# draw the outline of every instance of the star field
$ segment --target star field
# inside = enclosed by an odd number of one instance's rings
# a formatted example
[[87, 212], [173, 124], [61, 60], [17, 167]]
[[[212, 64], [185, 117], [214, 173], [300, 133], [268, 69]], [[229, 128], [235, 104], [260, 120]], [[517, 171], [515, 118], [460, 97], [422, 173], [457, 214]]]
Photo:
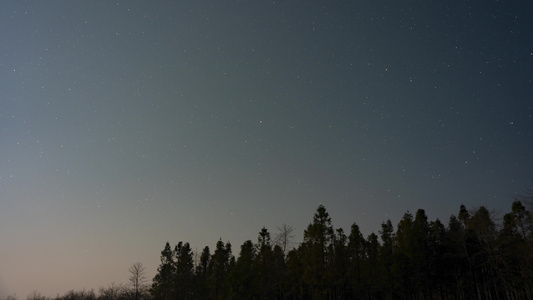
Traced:
[[15, 293], [22, 298], [34, 290], [53, 296], [73, 289], [92, 288], [127, 282], [129, 265], [139, 261], [145, 265], [150, 279], [154, 275], [164, 243], [190, 242], [193, 248], [213, 247], [218, 239], [231, 242], [235, 250], [247, 239], [254, 240], [263, 225], [275, 235], [277, 227], [286, 222], [300, 235], [319, 203], [326, 206], [336, 227], [348, 228], [355, 221], [365, 235], [378, 231], [382, 222], [390, 219], [395, 225], [406, 210], [425, 209], [430, 219], [440, 218], [445, 224], [463, 202], [469, 208], [484, 205], [498, 212], [508, 211], [514, 198], [532, 187], [533, 149], [533, 5], [523, 2], [478, 1], [461, 3], [414, 1], [405, 4], [387, 1], [329, 2], [178, 1], [173, 3], [132, 1], [104, 2], [29, 2], [7, 1], [0, 5], [0, 271], [0, 299]]

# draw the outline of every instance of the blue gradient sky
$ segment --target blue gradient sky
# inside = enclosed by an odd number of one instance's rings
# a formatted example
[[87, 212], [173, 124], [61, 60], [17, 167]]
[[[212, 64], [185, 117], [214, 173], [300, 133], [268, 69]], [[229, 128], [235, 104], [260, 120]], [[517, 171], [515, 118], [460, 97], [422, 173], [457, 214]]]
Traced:
[[0, 10], [0, 297], [15, 293], [23, 298], [34, 289], [52, 297], [72, 289], [93, 288], [127, 282], [129, 266], [138, 261], [146, 266], [150, 280], [154, 276], [164, 243], [190, 242], [193, 248], [213, 247], [219, 238], [232, 242], [235, 256], [243, 241], [256, 238], [263, 225], [274, 234], [284, 222], [295, 227], [298, 242], [320, 202], [326, 206], [335, 226], [347, 229], [355, 221], [366, 235], [379, 230], [381, 222], [390, 218], [394, 225], [407, 210], [425, 209], [430, 219], [440, 218], [446, 223], [462, 202], [468, 207], [485, 206], [500, 212], [508, 212], [514, 197], [532, 186], [533, 152], [533, 11], [531, 2], [504, 3], [495, 1], [372, 1], [351, 1], [3, 1]]

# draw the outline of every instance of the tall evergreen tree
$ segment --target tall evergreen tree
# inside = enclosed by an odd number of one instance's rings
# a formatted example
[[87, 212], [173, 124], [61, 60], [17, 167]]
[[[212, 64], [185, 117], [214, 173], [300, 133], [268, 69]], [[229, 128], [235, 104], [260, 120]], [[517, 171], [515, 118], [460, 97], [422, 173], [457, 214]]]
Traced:
[[458, 219], [461, 221], [462, 225], [466, 228], [468, 224], [469, 218], [470, 220], [470, 215], [468, 211], [465, 206], [466, 205], [461, 204], [460, 206], [460, 210], [458, 215]]
[[514, 201], [512, 205], [512, 209], [511, 213], [515, 222], [516, 231], [520, 234], [523, 240], [527, 242], [530, 242], [533, 235], [533, 219], [531, 213], [524, 207], [520, 201]]
[[261, 251], [262, 248], [271, 246], [271, 240], [269, 231], [264, 227], [263, 227], [259, 233], [258, 236], [258, 242], [256, 246], [259, 251]]
[[209, 268], [211, 277], [210, 280], [212, 290], [211, 299], [226, 299], [229, 295], [229, 289], [228, 285], [227, 276], [230, 270], [232, 258], [231, 245], [229, 242], [225, 244], [220, 240], [216, 243], [216, 247], [211, 259]]
[[383, 266], [383, 273], [384, 281], [383, 292], [386, 298], [391, 298], [394, 290], [392, 269], [394, 249], [394, 229], [391, 221], [387, 220], [386, 222], [382, 223], [380, 233], [382, 244], [380, 252], [380, 259]]
[[445, 227], [439, 219], [429, 223], [428, 251], [429, 249], [427, 272], [428, 270], [428, 276], [427, 280], [429, 285], [430, 296], [434, 299], [434, 296], [440, 296], [453, 290], [450, 285], [454, 278], [446, 260], [446, 256], [449, 250], [449, 242]]
[[161, 253], [160, 264], [157, 270], [157, 273], [154, 278], [152, 286], [150, 292], [152, 296], [155, 300], [168, 300], [173, 299], [173, 283], [175, 271], [173, 256], [173, 252], [168, 241], [165, 245], [164, 249]]
[[348, 238], [344, 233], [343, 229], [339, 227], [336, 232], [332, 246], [333, 250], [331, 254], [332, 258], [328, 268], [328, 281], [330, 281], [332, 285], [332, 297], [335, 299], [347, 299], [351, 293], [351, 284], [349, 276], [350, 270], [350, 257], [348, 247]]
[[304, 266], [302, 259], [302, 250], [303, 246], [301, 246], [296, 249], [293, 249], [288, 252], [286, 257], [286, 279], [284, 287], [286, 299], [304, 299], [308, 294], [307, 287], [303, 280]]
[[418, 209], [416, 213], [412, 228], [410, 241], [411, 245], [413, 269], [413, 275], [412, 280], [417, 289], [417, 293], [422, 294], [424, 298], [430, 298], [431, 294], [431, 286], [429, 281], [431, 273], [429, 268], [431, 265], [429, 243], [429, 226], [428, 219], [423, 209]]
[[287, 268], [285, 260], [285, 252], [280, 245], [275, 245], [273, 249], [272, 256], [272, 261], [273, 281], [272, 285], [273, 289], [273, 299], [284, 299], [285, 295], [284, 284], [287, 279], [287, 272], [286, 270]]
[[411, 213], [406, 212], [398, 224], [395, 236], [394, 251], [394, 263], [392, 269], [394, 275], [395, 293], [399, 296], [405, 298], [414, 297], [415, 291], [414, 279], [413, 278], [414, 274], [413, 257], [414, 257], [412, 232], [413, 224], [413, 218]]
[[378, 237], [375, 233], [371, 232], [373, 233], [369, 234], [365, 243], [365, 248], [366, 260], [363, 268], [366, 275], [364, 279], [364, 284], [366, 291], [367, 297], [379, 296], [379, 299], [383, 297], [383, 287], [384, 285], [382, 280], [383, 268], [380, 263], [379, 256], [379, 250], [381, 245], [379, 244]]
[[239, 257], [231, 273], [231, 287], [232, 291], [231, 295], [233, 299], [252, 299], [256, 290], [255, 283], [256, 274], [254, 272], [254, 262], [256, 254], [256, 248], [251, 240], [246, 240], [241, 247]]
[[264, 226], [258, 234], [258, 242], [256, 246], [258, 252], [255, 261], [256, 284], [257, 292], [260, 298], [270, 298], [275, 292], [274, 280], [276, 276], [273, 261], [273, 251], [271, 243], [270, 234]]
[[529, 295], [533, 294], [533, 248], [531, 242], [531, 216], [529, 210], [528, 212], [519, 200], [512, 203], [512, 211], [504, 215], [503, 224], [503, 228], [500, 232], [499, 241], [498, 245], [503, 258], [505, 271], [504, 282], [506, 289], [511, 291], [511, 294], [517, 298], [525, 298]]
[[326, 270], [328, 266], [329, 255], [328, 250], [333, 241], [334, 230], [328, 213], [323, 205], [320, 205], [313, 217], [313, 221], [304, 232], [304, 240], [302, 244], [302, 262], [304, 267], [303, 280], [306, 285], [310, 297], [314, 299], [323, 299], [329, 297], [329, 282], [326, 281]]
[[353, 223], [351, 227], [350, 233], [348, 239], [348, 246], [349, 264], [350, 270], [348, 274], [350, 274], [351, 287], [352, 293], [359, 298], [364, 290], [363, 282], [364, 270], [363, 270], [365, 258], [365, 240], [357, 224]]
[[202, 251], [199, 261], [196, 266], [195, 275], [196, 280], [195, 281], [195, 294], [197, 299], [208, 299], [211, 294], [210, 277], [211, 277], [210, 272], [209, 266], [211, 265], [211, 257], [210, 248], [207, 246], [205, 246]]
[[474, 213], [468, 221], [466, 228], [466, 246], [471, 265], [472, 275], [476, 293], [478, 298], [498, 298], [497, 285], [502, 284], [503, 277], [498, 267], [499, 261], [496, 244], [497, 232], [495, 223], [489, 211], [483, 205], [473, 212]]
[[194, 268], [193, 255], [189, 243], [185, 243], [179, 242], [176, 246], [174, 252], [175, 258], [175, 277], [174, 281], [175, 287], [175, 292], [174, 294], [176, 299], [193, 299], [194, 272]]

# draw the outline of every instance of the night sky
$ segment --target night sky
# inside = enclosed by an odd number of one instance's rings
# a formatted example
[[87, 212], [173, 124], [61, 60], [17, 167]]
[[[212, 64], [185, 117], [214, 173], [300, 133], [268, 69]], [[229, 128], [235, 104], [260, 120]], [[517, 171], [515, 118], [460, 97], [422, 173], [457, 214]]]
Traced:
[[3, 1], [0, 7], [0, 298], [14, 294], [24, 299], [34, 289], [48, 296], [128, 282], [128, 267], [137, 261], [145, 264], [149, 281], [154, 277], [164, 243], [190, 242], [193, 249], [213, 248], [218, 240], [231, 241], [235, 256], [244, 240], [255, 240], [263, 225], [274, 235], [283, 223], [294, 226], [297, 243], [320, 203], [326, 207], [336, 228], [357, 223], [365, 236], [380, 229], [380, 224], [390, 218], [395, 226], [405, 212], [424, 208], [430, 220], [439, 218], [446, 224], [463, 202], [469, 209], [484, 205], [504, 216], [515, 197], [533, 186], [533, 5], [531, 1], [226, 1]]

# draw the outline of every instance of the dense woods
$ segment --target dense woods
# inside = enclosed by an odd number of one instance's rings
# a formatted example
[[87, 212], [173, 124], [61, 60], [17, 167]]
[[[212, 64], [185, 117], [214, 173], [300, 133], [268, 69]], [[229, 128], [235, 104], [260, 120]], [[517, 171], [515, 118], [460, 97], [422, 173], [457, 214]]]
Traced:
[[152, 299], [157, 300], [180, 299], [533, 299], [533, 222], [531, 214], [520, 201], [514, 201], [510, 211], [497, 223], [495, 215], [483, 206], [469, 211], [462, 204], [457, 214], [450, 217], [447, 226], [439, 220], [429, 221], [424, 210], [419, 208], [414, 215], [407, 211], [395, 228], [390, 220], [383, 222], [378, 234], [372, 233], [365, 238], [355, 222], [346, 234], [342, 228], [335, 229], [326, 208], [320, 204], [304, 233], [302, 243], [291, 249], [292, 227], [284, 225], [273, 239], [266, 228], [261, 229], [255, 242], [248, 240], [241, 245], [236, 256], [229, 242], [218, 241], [214, 249], [207, 247], [195, 255], [188, 242], [180, 242], [172, 248], [168, 241], [160, 254], [161, 262], [151, 284], [140, 290], [135, 272], [139, 267], [130, 269], [132, 283], [137, 282], [135, 289], [101, 289], [99, 293], [89, 292], [70, 292], [58, 299]]
[[242, 244], [237, 256], [233, 255], [231, 244], [219, 240], [213, 252], [206, 246], [195, 264], [189, 243], [179, 243], [172, 251], [168, 242], [161, 254], [161, 263], [150, 290], [150, 296], [156, 299], [531, 299], [533, 292], [533, 225], [531, 214], [519, 200], [512, 204], [511, 211], [503, 216], [503, 223], [496, 222], [495, 217], [487, 208], [481, 207], [468, 211], [463, 204], [457, 214], [450, 217], [447, 226], [439, 220], [429, 221], [424, 210], [420, 209], [413, 215], [407, 211], [394, 229], [390, 220], [382, 223], [379, 235], [372, 233], [365, 238], [355, 222], [346, 234], [342, 228], [335, 229], [325, 207], [319, 206], [313, 217], [312, 223], [305, 229], [302, 243], [286, 253], [282, 249], [283, 244], [272, 240], [267, 229], [262, 228], [255, 243], [249, 240]]

